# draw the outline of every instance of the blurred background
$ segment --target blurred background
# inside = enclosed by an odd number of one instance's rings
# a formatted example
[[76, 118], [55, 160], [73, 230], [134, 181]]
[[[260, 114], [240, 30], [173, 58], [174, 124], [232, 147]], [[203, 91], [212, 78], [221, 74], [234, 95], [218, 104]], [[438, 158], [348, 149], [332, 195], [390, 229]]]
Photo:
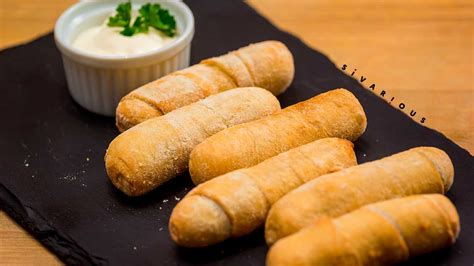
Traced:
[[[376, 82], [378, 92], [382, 89], [390, 96], [406, 104], [405, 112], [409, 113], [413, 108], [417, 113], [417, 122], [422, 117], [426, 118], [424, 125], [439, 131], [472, 154], [474, 153], [474, 67], [473, 63], [474, 39], [474, 0], [423, 0], [405, 1], [391, 0], [382, 1], [372, 0], [332, 0], [249, 0], [249, 4], [278, 27], [295, 35], [312, 47], [326, 54], [340, 67], [344, 64], [348, 65], [346, 73], [350, 74], [355, 67], [357, 71], [354, 76], [358, 78], [362, 75], [367, 79], [363, 84], [367, 87]], [[30, 41], [51, 31], [56, 20], [62, 12], [76, 1], [70, 0], [0, 0], [0, 50]], [[0, 211], [0, 264], [28, 264], [54, 265], [60, 263], [56, 258]]]

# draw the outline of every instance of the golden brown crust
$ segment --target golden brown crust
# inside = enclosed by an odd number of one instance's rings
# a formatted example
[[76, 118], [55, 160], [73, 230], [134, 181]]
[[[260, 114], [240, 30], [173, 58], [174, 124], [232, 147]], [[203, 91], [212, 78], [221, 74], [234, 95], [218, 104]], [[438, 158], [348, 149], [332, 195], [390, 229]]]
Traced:
[[430, 159], [436, 168], [437, 168], [441, 175], [445, 189], [445, 191], [449, 190], [453, 182], [454, 172], [454, 167], [448, 155], [442, 150], [437, 148], [431, 147], [423, 147], [425, 148], [416, 150], [427, 157], [426, 158]]
[[[441, 165], [447, 165], [451, 163], [449, 157], [443, 152], [428, 152], [437, 148], [427, 147], [418, 147], [382, 159], [346, 169], [336, 173], [323, 176], [307, 183], [287, 194], [272, 206], [267, 218], [265, 226], [265, 235], [267, 243], [271, 245], [279, 239], [295, 232], [319, 219], [336, 217], [370, 203], [403, 196], [427, 193], [443, 193], [448, 189], [444, 184], [442, 176], [450, 173], [440, 171], [433, 162], [437, 162]], [[452, 180], [453, 176], [446, 176]]]
[[292, 81], [294, 74], [294, 65], [291, 53], [283, 43], [276, 41], [266, 41], [247, 46], [222, 56], [208, 59], [200, 63], [168, 75], [147, 84], [131, 92], [121, 100], [116, 112], [116, 124], [121, 132], [148, 119], [159, 116], [186, 105], [193, 103], [210, 95], [237, 87], [248, 87], [253, 86], [265, 88], [276, 95], [285, 91]]
[[[204, 196], [194, 195], [196, 196], [188, 196], [184, 199], [176, 206], [170, 219], [169, 229], [172, 239], [177, 243], [186, 243], [185, 246], [196, 247], [202, 247], [207, 245], [204, 243], [215, 243], [223, 241], [231, 236], [231, 226], [224, 210], [214, 201]], [[193, 231], [192, 235], [187, 233], [188, 230]]]
[[203, 64], [216, 67], [227, 74], [233, 81], [238, 87], [242, 87], [255, 86], [255, 83], [252, 78], [250, 73], [245, 65], [240, 58], [235, 55], [235, 52], [231, 52], [227, 54], [217, 57], [210, 58], [202, 61], [201, 64]]
[[201, 143], [192, 151], [189, 167], [190, 173], [194, 183], [197, 184], [234, 170], [252, 166], [268, 158], [290, 149], [313, 141], [321, 138], [334, 137], [356, 140], [366, 129], [366, 118], [362, 107], [356, 98], [348, 91], [344, 89], [336, 89], [291, 106], [271, 116], [230, 128], [222, 131]]
[[286, 67], [289, 65], [293, 65], [293, 58], [291, 54], [283, 43], [276, 41], [267, 41], [259, 43], [253, 44], [235, 51], [235, 55], [242, 61], [248, 70], [255, 86], [264, 87], [276, 95], [283, 93], [292, 81], [294, 74], [294, 68]]
[[216, 67], [203, 64], [197, 64], [182, 70], [174, 73], [174, 75], [181, 75], [185, 76], [190, 79], [202, 90], [205, 97], [227, 90], [227, 89], [239, 87], [235, 83], [232, 78], [227, 75], [227, 74]]
[[141, 195], [153, 189], [164, 182], [186, 170], [190, 152], [197, 144], [213, 134], [230, 126], [249, 121], [271, 114], [280, 110], [279, 101], [268, 91], [260, 88], [251, 87], [231, 90], [211, 96], [196, 103], [180, 108], [165, 115], [148, 120], [124, 132], [111, 142], [105, 157], [107, 172], [113, 184], [125, 193], [132, 196]]
[[[191, 247], [199, 247], [218, 243], [228, 238], [242, 236], [252, 231], [264, 223], [268, 211], [271, 205], [288, 192], [302, 184], [323, 174], [337, 171], [357, 164], [352, 143], [346, 140], [334, 138], [325, 138], [290, 150], [268, 159], [259, 164], [249, 168], [237, 170], [218, 177], [202, 184], [193, 189], [174, 209], [170, 219], [170, 230], [173, 240], [180, 245]], [[202, 205], [202, 198], [213, 201], [215, 205], [208, 204]], [[191, 216], [187, 213], [189, 209], [193, 210]], [[221, 215], [222, 211], [226, 215]]]
[[271, 266], [286, 265], [389, 265], [402, 262], [411, 257], [427, 253], [453, 244], [459, 232], [459, 218], [455, 208], [448, 198], [439, 194], [427, 194], [388, 200], [364, 206], [338, 218], [321, 220], [297, 233], [282, 239], [271, 248], [267, 256], [267, 265]]
[[[116, 113], [116, 125], [120, 132], [122, 132], [142, 122], [155, 117], [163, 115], [163, 113], [159, 110], [152, 104], [140, 99], [134, 98], [131, 94], [129, 96], [121, 100], [118, 105]], [[123, 115], [127, 113], [129, 115]]]

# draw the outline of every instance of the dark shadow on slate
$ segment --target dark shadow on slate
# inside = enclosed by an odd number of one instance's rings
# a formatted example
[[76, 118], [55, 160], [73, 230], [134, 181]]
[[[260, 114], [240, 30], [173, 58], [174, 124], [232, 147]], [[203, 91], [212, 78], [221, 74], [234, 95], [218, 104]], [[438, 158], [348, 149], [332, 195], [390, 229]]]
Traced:
[[[172, 209], [192, 186], [188, 175], [181, 176], [141, 198], [127, 198], [109, 183], [104, 170], [103, 154], [110, 141], [117, 135], [113, 119], [101, 117], [85, 111], [72, 101], [67, 89], [60, 56], [53, 42], [54, 37], [50, 34], [31, 43], [0, 52], [0, 120], [2, 124], [0, 132], [0, 203], [4, 210], [65, 262], [71, 264], [154, 265], [158, 264], [185, 265], [194, 264], [263, 265], [266, 251], [261, 229], [246, 237], [230, 241], [205, 249], [195, 250], [179, 248], [173, 244], [168, 234], [167, 223]], [[473, 205], [474, 201], [473, 156], [437, 132], [421, 126], [342, 72], [324, 55], [311, 49], [294, 37], [277, 29], [244, 3], [237, 1], [201, 1], [188, 2], [194, 12], [196, 20], [196, 33], [192, 49], [192, 62], [224, 53], [250, 43], [268, 39], [277, 39], [287, 44], [295, 56], [296, 78], [289, 90], [279, 98], [284, 107], [337, 87], [345, 87], [354, 93], [363, 105], [368, 117], [368, 130], [355, 144], [360, 163], [380, 158], [412, 147], [426, 145], [439, 147], [447, 152], [454, 162], [456, 173], [454, 185], [448, 194], [459, 210], [463, 227], [458, 243], [453, 247], [411, 260], [408, 264], [457, 265], [470, 265], [474, 259], [474, 227]]]

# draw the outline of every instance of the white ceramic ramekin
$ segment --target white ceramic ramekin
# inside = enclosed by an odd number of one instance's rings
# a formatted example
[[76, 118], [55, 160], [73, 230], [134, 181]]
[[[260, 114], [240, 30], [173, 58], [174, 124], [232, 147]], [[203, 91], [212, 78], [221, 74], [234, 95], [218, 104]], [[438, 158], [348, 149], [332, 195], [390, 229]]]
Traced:
[[135, 11], [140, 5], [150, 2], [157, 2], [172, 13], [176, 18], [178, 35], [175, 40], [156, 50], [131, 56], [100, 56], [82, 51], [72, 47], [71, 43], [80, 32], [92, 26], [100, 25], [116, 8], [118, 1], [94, 1], [80, 2], [67, 9], [57, 21], [54, 32], [56, 44], [61, 52], [69, 90], [74, 100], [87, 110], [107, 116], [114, 116], [116, 107], [121, 98], [131, 91], [146, 83], [172, 72], [189, 66], [191, 41], [194, 34], [194, 18], [189, 8], [180, 1], [133, 0], [133, 7]]

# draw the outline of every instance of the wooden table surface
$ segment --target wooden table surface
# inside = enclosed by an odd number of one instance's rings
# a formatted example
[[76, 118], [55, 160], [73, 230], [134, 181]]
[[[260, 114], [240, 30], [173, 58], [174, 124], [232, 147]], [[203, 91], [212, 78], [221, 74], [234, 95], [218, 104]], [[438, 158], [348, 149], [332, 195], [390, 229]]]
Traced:
[[[250, 4], [279, 27], [296, 35], [312, 47], [325, 53], [340, 66], [347, 64], [349, 70], [357, 68], [356, 77], [362, 75], [368, 79], [363, 84], [367, 86], [373, 83], [406, 104], [406, 113], [416, 109], [417, 118], [426, 117], [425, 125], [441, 132], [472, 154], [474, 150], [474, 121], [473, 40], [474, 33], [473, 12], [474, 2], [469, 0], [456, 1], [448, 0], [403, 1], [393, 0], [384, 1], [370, 0], [355, 1], [349, 0], [332, 1], [328, 0], [291, 0], [291, 5], [285, 0], [251, 0]], [[71, 0], [0, 0], [0, 49], [5, 48], [29, 41], [52, 30], [55, 21], [63, 10], [75, 2]], [[60, 263], [56, 257], [49, 252], [4, 214], [0, 210], [0, 265], [55, 265]]]

